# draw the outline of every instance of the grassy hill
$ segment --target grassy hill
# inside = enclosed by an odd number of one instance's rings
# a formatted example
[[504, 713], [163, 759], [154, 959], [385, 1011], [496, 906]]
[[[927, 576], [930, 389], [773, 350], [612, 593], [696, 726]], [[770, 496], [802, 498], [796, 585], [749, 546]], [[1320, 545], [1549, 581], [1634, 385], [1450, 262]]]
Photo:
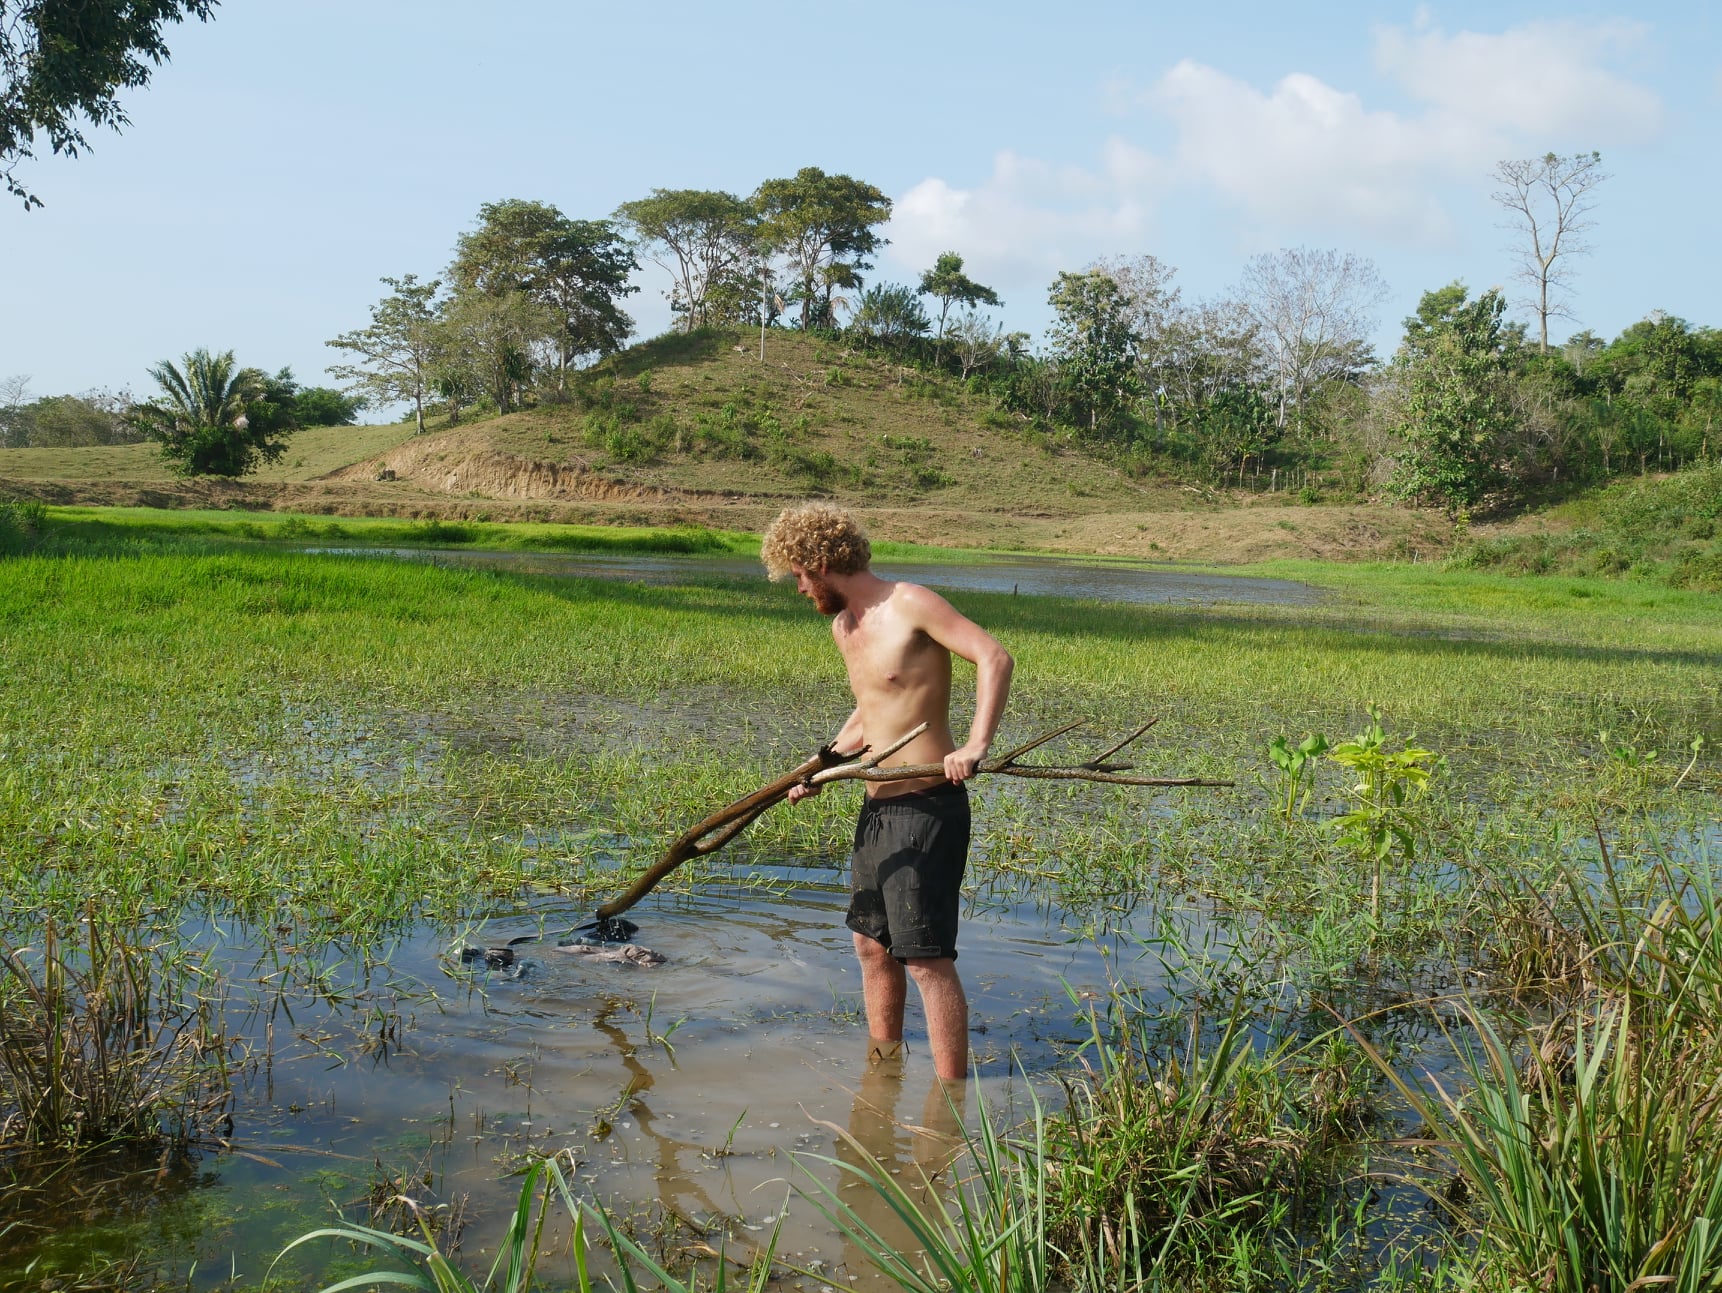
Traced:
[[174, 480], [150, 446], [68, 450], [0, 450], [0, 491], [63, 504], [245, 508], [328, 514], [644, 524], [693, 523], [757, 532], [786, 501], [819, 495], [858, 508], [884, 538], [959, 546], [979, 545], [1222, 561], [1284, 556], [1359, 557], [1434, 555], [1449, 543], [1446, 525], [1431, 515], [1377, 506], [1308, 507], [1285, 494], [1231, 496], [1174, 480], [1136, 480], [1065, 439], [1040, 433], [954, 382], [833, 341], [787, 332], [770, 334], [762, 364], [756, 334], [712, 332], [643, 342], [572, 378], [567, 390], [527, 410], [414, 435], [411, 425], [311, 429], [295, 435], [282, 462], [244, 481]]

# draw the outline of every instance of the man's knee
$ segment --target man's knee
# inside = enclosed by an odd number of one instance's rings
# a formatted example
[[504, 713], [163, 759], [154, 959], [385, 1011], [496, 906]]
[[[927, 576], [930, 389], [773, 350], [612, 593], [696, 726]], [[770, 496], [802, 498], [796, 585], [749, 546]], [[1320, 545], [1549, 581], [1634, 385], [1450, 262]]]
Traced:
[[876, 939], [857, 932], [853, 934], [854, 947], [859, 958], [864, 964], [882, 967], [896, 966], [897, 962], [886, 947]]
[[954, 958], [909, 958], [904, 963], [908, 972], [918, 984], [952, 982], [957, 980]]

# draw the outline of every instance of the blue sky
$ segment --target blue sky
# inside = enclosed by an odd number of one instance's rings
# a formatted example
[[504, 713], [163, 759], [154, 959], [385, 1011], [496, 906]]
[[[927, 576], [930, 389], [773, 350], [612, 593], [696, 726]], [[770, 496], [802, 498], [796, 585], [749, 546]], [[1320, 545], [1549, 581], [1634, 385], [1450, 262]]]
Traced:
[[[172, 61], [125, 101], [133, 124], [77, 160], [38, 158], [19, 174], [48, 204], [36, 212], [0, 202], [0, 377], [29, 373], [34, 394], [150, 385], [145, 367], [198, 346], [236, 350], [241, 361], [323, 382], [329, 336], [364, 324], [381, 275], [438, 275], [482, 202], [514, 197], [551, 201], [572, 217], [597, 218], [655, 187], [751, 188], [808, 164], [875, 182], [898, 204], [872, 281], [910, 281], [946, 248], [964, 254], [970, 274], [1002, 292], [1006, 326], [1039, 333], [1050, 279], [1102, 256], [1151, 252], [1174, 267], [1187, 300], [1223, 296], [1250, 255], [1284, 246], [1333, 247], [1372, 258], [1393, 291], [1380, 313], [1383, 350], [1422, 291], [1460, 277], [1475, 288], [1509, 283], [1512, 267], [1488, 175], [1497, 159], [1600, 149], [1612, 178], [1599, 192], [1592, 254], [1577, 266], [1573, 324], [1610, 336], [1655, 308], [1722, 326], [1722, 262], [1713, 235], [1722, 205], [1722, 22], [1711, 3], [1383, 4], [1269, 4], [1061, 3], [661, 3], [650, 6], [423, 0], [225, 0], [214, 22], [171, 31]], [[663, 275], [649, 265], [629, 306], [645, 336], [667, 327]]]

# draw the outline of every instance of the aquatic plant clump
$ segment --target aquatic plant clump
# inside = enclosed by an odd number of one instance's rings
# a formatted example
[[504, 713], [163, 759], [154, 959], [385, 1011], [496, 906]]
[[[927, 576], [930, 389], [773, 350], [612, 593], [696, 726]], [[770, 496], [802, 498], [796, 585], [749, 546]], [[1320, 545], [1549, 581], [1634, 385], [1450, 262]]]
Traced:
[[4, 947], [0, 957], [0, 1147], [79, 1149], [117, 1143], [158, 1145], [165, 1151], [184, 1149], [227, 1123], [231, 1096], [230, 1058], [219, 1003], [188, 992], [193, 969], [167, 948], [147, 946], [133, 931], [110, 927], [92, 910], [86, 917], [82, 942], [68, 947], [51, 919], [45, 926], [39, 949]]

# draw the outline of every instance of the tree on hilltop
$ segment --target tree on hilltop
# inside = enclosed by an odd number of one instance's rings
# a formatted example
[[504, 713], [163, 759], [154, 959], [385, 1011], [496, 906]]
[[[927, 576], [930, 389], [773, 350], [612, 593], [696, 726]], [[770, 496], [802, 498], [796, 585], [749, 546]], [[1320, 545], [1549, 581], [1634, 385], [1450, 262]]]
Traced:
[[436, 355], [437, 291], [444, 283], [439, 279], [418, 283], [418, 275], [408, 273], [399, 279], [382, 279], [393, 291], [370, 307], [370, 327], [361, 327], [323, 343], [339, 350], [351, 350], [358, 358], [358, 363], [331, 363], [328, 372], [384, 405], [412, 405], [420, 437], [425, 431], [425, 396], [431, 393], [431, 367]]
[[949, 312], [953, 303], [959, 303], [972, 310], [979, 305], [1001, 306], [1002, 302], [995, 290], [971, 279], [963, 271], [963, 258], [955, 251], [940, 253], [933, 267], [922, 273], [919, 286], [920, 294], [931, 296], [940, 303], [935, 346], [935, 362], [942, 346]]
[[800, 311], [801, 328], [834, 325], [834, 291], [861, 287], [861, 271], [871, 268], [870, 256], [886, 243], [874, 230], [890, 218], [892, 201], [876, 187], [845, 175], [829, 175], [817, 167], [804, 167], [792, 178], [768, 180], [760, 186], [752, 199], [760, 214], [760, 233], [768, 245], [788, 260]]
[[441, 284], [439, 279], [421, 283], [411, 273], [399, 278], [381, 278], [393, 291], [371, 308], [371, 326], [346, 332], [324, 344], [352, 352], [360, 358], [356, 364], [332, 365], [328, 370], [337, 380], [344, 381], [383, 404], [412, 403], [418, 431], [421, 435], [425, 430], [424, 403], [433, 383], [432, 370], [438, 346], [436, 296]]
[[619, 206], [615, 216], [634, 232], [647, 256], [671, 274], [674, 283], [668, 296], [674, 311], [682, 315], [689, 332], [711, 321], [707, 310], [714, 288], [749, 272], [757, 257], [756, 212], [748, 202], [724, 191], [654, 189], [649, 196]]
[[[498, 299], [518, 293], [538, 306], [554, 321], [550, 335], [556, 359], [559, 386], [565, 382], [567, 369], [584, 356], [610, 354], [622, 348], [633, 328], [633, 321], [620, 307], [618, 299], [638, 290], [628, 279], [638, 267], [631, 245], [611, 221], [573, 220], [549, 203], [512, 199], [480, 206], [478, 228], [460, 235], [449, 273], [458, 297], [475, 293]], [[525, 314], [515, 308], [509, 314], [517, 323]]]

